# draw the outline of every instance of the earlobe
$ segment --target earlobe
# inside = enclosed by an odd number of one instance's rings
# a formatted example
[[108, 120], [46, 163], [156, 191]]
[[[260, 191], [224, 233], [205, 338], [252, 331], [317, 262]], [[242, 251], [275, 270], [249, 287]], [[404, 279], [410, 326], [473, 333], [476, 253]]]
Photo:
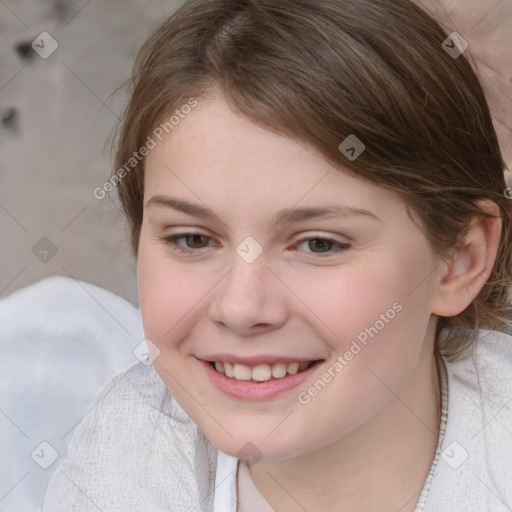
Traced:
[[432, 313], [440, 316], [449, 317], [462, 313], [471, 303], [481, 290], [491, 274], [496, 258], [499, 245], [502, 224], [500, 216], [499, 207], [492, 201], [482, 201], [477, 204], [481, 210], [494, 216], [493, 218], [478, 216], [472, 218], [468, 232], [461, 242], [461, 247], [456, 252], [450, 261], [445, 263], [445, 270], [435, 294], [433, 298]]

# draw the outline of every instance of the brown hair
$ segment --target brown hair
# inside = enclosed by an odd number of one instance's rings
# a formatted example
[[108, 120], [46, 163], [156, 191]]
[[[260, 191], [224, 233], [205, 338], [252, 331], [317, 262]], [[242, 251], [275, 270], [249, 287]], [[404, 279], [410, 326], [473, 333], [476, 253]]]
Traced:
[[[475, 72], [464, 55], [454, 58], [441, 47], [448, 35], [431, 16], [408, 0], [189, 0], [157, 29], [142, 46], [133, 69], [131, 98], [123, 118], [116, 157], [116, 169], [120, 169], [144, 143], [168, 112], [214, 91], [223, 96], [234, 111], [268, 129], [314, 147], [332, 164], [398, 193], [420, 217], [435, 255], [448, 257], [468, 228], [469, 219], [475, 215], [489, 216], [478, 208], [477, 201], [486, 198], [498, 204], [504, 224], [497, 259], [491, 276], [471, 305], [458, 316], [438, 319], [436, 347], [453, 360], [475, 339], [478, 328], [503, 329], [510, 310], [508, 295], [512, 269], [511, 205], [505, 196], [504, 164], [484, 93]], [[118, 183], [118, 192], [131, 229], [132, 248], [136, 255], [143, 214], [144, 159]], [[343, 155], [338, 145], [352, 134], [364, 143], [365, 151], [352, 162]], [[439, 342], [442, 328], [449, 333], [441, 348]]]

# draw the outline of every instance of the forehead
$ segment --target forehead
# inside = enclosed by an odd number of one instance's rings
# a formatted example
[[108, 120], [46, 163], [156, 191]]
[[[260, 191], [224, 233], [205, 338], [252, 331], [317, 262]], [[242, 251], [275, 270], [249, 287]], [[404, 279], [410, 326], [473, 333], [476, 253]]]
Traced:
[[275, 171], [266, 173], [266, 178], [282, 175], [278, 170], [306, 168], [331, 167], [314, 150], [287, 137], [272, 132], [233, 112], [221, 97], [200, 100], [197, 106], [174, 127], [147, 157], [147, 167], [152, 168], [160, 166], [164, 163], [170, 166], [179, 164], [192, 172], [197, 170], [212, 176], [219, 171], [224, 175], [229, 172], [234, 180], [243, 173], [252, 174], [265, 168]]
[[241, 212], [272, 212], [295, 205], [307, 207], [318, 207], [328, 204], [354, 210], [369, 210], [368, 205], [381, 210], [388, 208], [405, 211], [397, 194], [350, 174], [342, 168], [335, 168], [313, 148], [284, 136], [269, 131], [234, 113], [222, 99], [217, 98], [202, 101], [151, 151], [146, 160], [145, 187], [145, 204], [153, 196], [166, 194], [208, 205], [213, 208]]

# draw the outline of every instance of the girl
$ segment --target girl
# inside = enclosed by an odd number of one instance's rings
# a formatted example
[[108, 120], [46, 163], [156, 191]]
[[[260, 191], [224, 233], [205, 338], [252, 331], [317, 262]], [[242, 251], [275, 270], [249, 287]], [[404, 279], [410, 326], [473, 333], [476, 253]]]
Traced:
[[504, 511], [512, 508], [512, 340], [503, 332], [510, 310], [508, 295], [512, 268], [510, 200], [505, 196], [504, 165], [482, 88], [465, 55], [465, 42], [456, 34], [447, 34], [430, 16], [408, 0], [191, 0], [161, 25], [142, 47], [133, 72], [133, 91], [121, 126], [114, 179], [131, 228], [133, 250], [137, 258], [141, 315], [153, 366], [137, 365], [114, 380], [80, 426], [65, 461], [48, 486], [44, 510], [275, 512], [315, 511]]

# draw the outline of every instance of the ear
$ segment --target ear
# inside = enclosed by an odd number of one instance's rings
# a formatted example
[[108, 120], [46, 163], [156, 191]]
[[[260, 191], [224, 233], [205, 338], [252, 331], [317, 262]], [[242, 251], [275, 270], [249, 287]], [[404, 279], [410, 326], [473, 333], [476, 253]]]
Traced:
[[493, 219], [481, 216], [474, 216], [471, 221], [469, 231], [462, 241], [461, 249], [457, 250], [452, 259], [442, 265], [443, 271], [440, 282], [433, 296], [432, 313], [444, 317], [454, 316], [464, 311], [471, 303], [481, 290], [488, 279], [494, 266], [499, 245], [502, 224], [499, 207], [493, 202], [489, 200], [482, 200], [477, 203], [481, 210], [494, 216]]

